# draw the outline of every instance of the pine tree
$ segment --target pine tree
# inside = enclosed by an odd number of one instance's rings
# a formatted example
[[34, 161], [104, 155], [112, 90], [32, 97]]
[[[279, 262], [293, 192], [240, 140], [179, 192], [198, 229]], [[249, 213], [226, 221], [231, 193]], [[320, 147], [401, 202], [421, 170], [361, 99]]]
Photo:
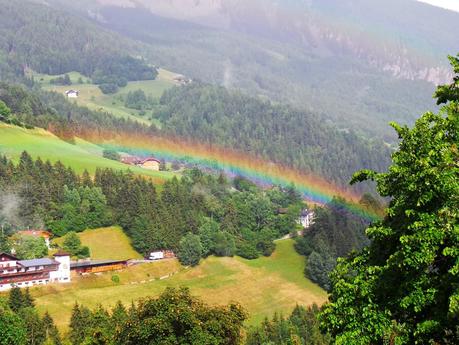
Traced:
[[23, 307], [27, 307], [34, 308], [35, 306], [34, 300], [30, 293], [29, 289], [27, 286], [23, 295]]
[[10, 290], [9, 294], [9, 298], [8, 303], [10, 308], [15, 312], [19, 311], [24, 305], [24, 297], [22, 292], [20, 288], [16, 287], [14, 287]]
[[52, 343], [50, 344], [57, 345], [61, 345], [62, 343], [58, 330], [54, 323], [54, 321], [50, 315], [47, 310], [44, 315], [42, 321], [43, 325], [46, 335], [46, 339]]

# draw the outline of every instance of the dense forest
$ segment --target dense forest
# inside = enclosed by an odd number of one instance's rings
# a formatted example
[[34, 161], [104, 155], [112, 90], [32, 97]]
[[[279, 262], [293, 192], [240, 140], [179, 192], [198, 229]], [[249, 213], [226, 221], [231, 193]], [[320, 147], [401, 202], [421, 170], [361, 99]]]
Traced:
[[307, 308], [300, 306], [295, 307], [290, 316], [285, 317], [276, 313], [271, 320], [267, 318], [262, 322], [260, 326], [250, 329], [247, 336], [246, 345], [265, 345], [269, 344], [288, 345], [326, 345], [331, 344], [331, 338], [328, 334], [323, 334], [320, 329], [320, 324], [317, 317], [320, 309], [315, 305]]
[[157, 298], [149, 298], [134, 302], [129, 306], [125, 306], [119, 302], [110, 311], [101, 307], [91, 310], [76, 303], [72, 311], [68, 334], [61, 334], [56, 327], [53, 320], [47, 312], [42, 318], [36, 310], [34, 300], [27, 289], [23, 292], [18, 288], [12, 288], [7, 299], [0, 296], [0, 345], [60, 345], [69, 343], [73, 345], [129, 345], [146, 344], [169, 345], [183, 344], [220, 345], [234, 345], [241, 344], [243, 339], [242, 331], [243, 323], [247, 316], [245, 311], [237, 303], [222, 307], [210, 307], [191, 295], [187, 289], [167, 289]]
[[[34, 161], [25, 151], [17, 166], [5, 157], [0, 157], [0, 190], [4, 196], [2, 200], [2, 214], [8, 215], [2, 224], [5, 230], [2, 246], [6, 245], [6, 236], [18, 229], [45, 226], [57, 236], [62, 236], [72, 231], [79, 231], [116, 224], [121, 226], [131, 239], [134, 247], [144, 255], [155, 249], [171, 249], [177, 252], [182, 263], [196, 266], [201, 258], [213, 254], [219, 256], [232, 256], [236, 254], [249, 259], [254, 259], [261, 255], [270, 256], [275, 247], [273, 241], [295, 229], [298, 216], [303, 205], [299, 194], [292, 188], [275, 187], [264, 191], [249, 181], [239, 178], [229, 181], [222, 175], [206, 175], [197, 169], [188, 170], [180, 180], [174, 178], [163, 185], [161, 192], [157, 192], [152, 182], [128, 172], [119, 172], [108, 169], [97, 170], [93, 179], [87, 172], [79, 176], [71, 169], [58, 162], [54, 164], [38, 159]], [[287, 212], [278, 213], [279, 208], [287, 209]]]
[[390, 150], [380, 140], [367, 140], [350, 131], [339, 131], [335, 128], [326, 124], [313, 113], [298, 111], [288, 106], [278, 105], [219, 87], [198, 83], [172, 89], [164, 93], [160, 101], [161, 107], [153, 115], [163, 123], [162, 132], [188, 138], [193, 138], [205, 143], [215, 144], [256, 154], [270, 160], [298, 168], [304, 171], [315, 173], [341, 185], [347, 185], [354, 171], [360, 167], [368, 167], [380, 171], [386, 168], [390, 159]]
[[77, 71], [93, 79], [96, 84], [113, 84], [121, 86], [127, 81], [134, 80], [155, 79], [157, 72], [155, 68], [149, 67], [144, 60], [132, 57], [130, 53], [138, 53], [140, 48], [136, 43], [93, 25], [88, 21], [45, 6], [30, 2], [25, 7], [19, 2], [1, 0], [0, 5], [0, 15], [2, 19], [0, 23], [0, 80], [17, 79], [23, 77], [29, 68], [37, 72], [54, 75]]

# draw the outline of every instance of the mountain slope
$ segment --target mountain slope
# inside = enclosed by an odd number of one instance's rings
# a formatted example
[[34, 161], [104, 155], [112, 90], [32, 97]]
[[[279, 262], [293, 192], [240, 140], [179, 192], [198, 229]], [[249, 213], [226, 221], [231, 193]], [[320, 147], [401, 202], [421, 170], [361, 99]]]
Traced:
[[[14, 1], [0, 0], [0, 63], [0, 78], [3, 79], [14, 72], [18, 76], [22, 76], [29, 68], [39, 72], [53, 75], [76, 71], [91, 77], [98, 69], [101, 74], [118, 74], [120, 69], [127, 80], [139, 80], [136, 74], [149, 73], [148, 69], [141, 60], [135, 59], [131, 56], [141, 54], [142, 45], [93, 24], [85, 19], [29, 1]], [[11, 65], [8, 72], [6, 65]]]
[[[320, 113], [343, 129], [351, 128], [390, 141], [397, 140], [387, 123], [394, 120], [404, 123], [412, 123], [417, 114], [436, 107], [431, 97], [435, 88], [429, 75], [445, 79], [444, 73], [436, 73], [447, 60], [444, 52], [456, 47], [454, 38], [439, 41], [435, 47], [430, 44], [435, 32], [447, 26], [440, 26], [424, 38], [425, 29], [421, 29], [418, 21], [410, 31], [412, 35], [400, 39], [397, 33], [386, 32], [389, 39], [380, 40], [378, 35], [367, 34], [370, 25], [367, 19], [357, 30], [352, 27], [352, 19], [358, 24], [368, 5], [346, 1], [347, 6], [361, 7], [360, 17], [354, 18], [343, 4], [312, 2], [309, 7], [298, 1], [283, 2], [276, 7], [272, 2], [212, 1], [188, 2], [184, 0], [170, 1], [140, 2], [154, 12], [175, 17], [171, 19], [159, 16], [128, 1], [117, 2], [129, 7], [117, 6], [110, 0], [95, 4], [77, 4], [81, 15], [89, 16], [95, 23], [150, 45], [148, 57], [166, 68], [184, 73], [191, 77], [230, 87], [240, 88], [254, 95], [264, 95], [276, 101], [293, 103], [297, 107]], [[425, 63], [433, 60], [424, 54], [411, 58], [411, 49], [404, 42], [409, 42], [414, 34], [421, 37], [414, 45], [426, 46], [425, 51], [439, 51], [431, 65]], [[391, 24], [381, 13], [382, 29], [387, 31]], [[68, 9], [69, 5], [53, 0], [54, 6]], [[371, 14], [372, 22], [378, 22], [378, 17], [374, 10]], [[327, 10], [326, 3], [331, 9], [342, 8], [342, 12]], [[392, 11], [398, 10], [396, 4], [391, 2]], [[451, 19], [446, 18], [445, 23], [455, 25]], [[186, 13], [186, 21], [177, 13]], [[438, 21], [444, 17], [439, 9]], [[219, 26], [212, 22], [225, 23]], [[397, 25], [403, 25], [400, 18]], [[406, 51], [408, 57], [400, 54]]]

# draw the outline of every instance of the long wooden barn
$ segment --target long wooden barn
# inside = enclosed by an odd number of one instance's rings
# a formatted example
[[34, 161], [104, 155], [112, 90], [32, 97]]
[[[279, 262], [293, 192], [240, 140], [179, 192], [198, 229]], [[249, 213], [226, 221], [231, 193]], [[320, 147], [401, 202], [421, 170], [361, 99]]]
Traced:
[[79, 274], [96, 273], [112, 271], [120, 270], [126, 268], [128, 264], [128, 260], [100, 260], [96, 261], [89, 261], [73, 262], [70, 266], [71, 270]]

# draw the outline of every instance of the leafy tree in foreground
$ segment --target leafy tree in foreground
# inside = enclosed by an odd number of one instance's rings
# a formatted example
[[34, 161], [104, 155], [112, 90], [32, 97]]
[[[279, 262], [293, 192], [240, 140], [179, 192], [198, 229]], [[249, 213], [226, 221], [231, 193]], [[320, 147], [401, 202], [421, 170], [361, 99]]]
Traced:
[[[366, 170], [358, 173], [354, 176], [353, 182], [370, 179], [376, 181], [380, 195], [392, 198], [384, 221], [373, 224], [366, 232], [372, 241], [371, 245], [348, 259], [341, 259], [331, 276], [332, 286], [329, 303], [325, 307], [321, 315], [323, 325], [336, 339], [336, 344], [455, 344], [459, 342], [459, 152], [459, 79], [457, 75], [452, 85], [440, 87], [436, 94], [439, 104], [447, 103], [439, 114], [427, 113], [418, 120], [413, 129], [393, 125], [401, 140], [399, 150], [393, 154], [393, 164], [386, 173], [378, 173]], [[451, 59], [455, 73], [459, 74], [459, 56]]]
[[115, 344], [122, 344], [126, 345], [133, 344], [171, 345], [182, 344], [218, 345], [236, 345], [241, 343], [241, 332], [246, 315], [242, 308], [236, 304], [231, 304], [226, 307], [209, 307], [197, 299], [191, 296], [188, 289], [175, 289], [169, 288], [157, 299], [150, 298], [139, 302], [134, 314], [121, 328], [116, 334]]

